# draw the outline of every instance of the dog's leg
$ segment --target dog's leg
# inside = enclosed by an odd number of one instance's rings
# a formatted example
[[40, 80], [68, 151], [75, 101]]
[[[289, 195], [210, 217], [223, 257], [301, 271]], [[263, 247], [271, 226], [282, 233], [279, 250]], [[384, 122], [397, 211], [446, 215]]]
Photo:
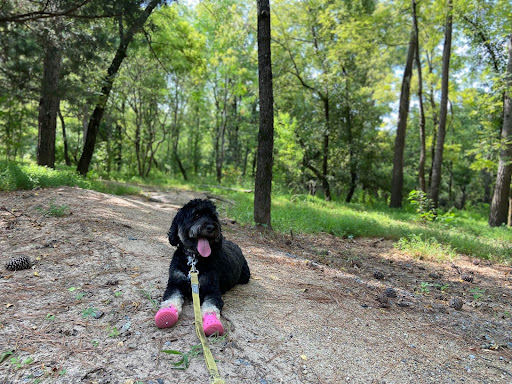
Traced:
[[168, 282], [159, 311], [155, 314], [155, 323], [158, 328], [168, 328], [173, 326], [178, 320], [180, 313], [181, 313], [184, 300], [184, 292], [187, 282], [187, 277], [183, 272], [171, 267]]
[[215, 313], [218, 318], [220, 318], [220, 314], [223, 304], [222, 299], [220, 300], [222, 304], [219, 305], [218, 299], [217, 299], [213, 297], [206, 297], [203, 302], [201, 306], [201, 313], [203, 317], [208, 313]]
[[176, 324], [177, 321], [182, 310], [183, 301], [183, 295], [178, 289], [171, 293], [166, 289], [166, 295], [164, 295], [164, 300], [162, 301], [160, 310], [156, 313], [155, 318], [155, 323], [158, 328], [167, 328], [171, 327]]
[[161, 308], [169, 307], [172, 305], [177, 311], [179, 316], [182, 310], [182, 307], [186, 290], [189, 284], [188, 275], [176, 268], [171, 265], [167, 286], [162, 299]]
[[249, 282], [250, 278], [250, 270], [247, 262], [244, 257], [244, 259], [242, 269], [239, 281], [237, 282], [240, 284], [246, 284]]
[[224, 329], [220, 320], [220, 313], [223, 307], [224, 303], [221, 297], [221, 293], [217, 283], [216, 285], [216, 278], [209, 281], [214, 283], [210, 285], [206, 285], [201, 295], [201, 291], [200, 289], [201, 306], [201, 310], [203, 322], [203, 329], [207, 337], [216, 333], [220, 336], [224, 334]]
[[177, 311], [179, 316], [180, 313], [181, 315], [184, 299], [182, 293], [176, 290], [173, 294], [161, 302], [160, 308], [167, 308], [173, 306]]

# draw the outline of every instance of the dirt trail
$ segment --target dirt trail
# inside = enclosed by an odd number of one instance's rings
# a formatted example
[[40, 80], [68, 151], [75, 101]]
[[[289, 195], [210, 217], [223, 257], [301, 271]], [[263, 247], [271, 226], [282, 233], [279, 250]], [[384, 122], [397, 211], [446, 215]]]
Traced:
[[[239, 244], [247, 257], [253, 276], [249, 284], [237, 287], [226, 294], [222, 320], [228, 329], [227, 336], [212, 341], [211, 346], [221, 375], [229, 383], [512, 383], [511, 268], [462, 258], [454, 265], [411, 260], [394, 250], [391, 243], [380, 239], [343, 240], [328, 236], [287, 236], [260, 233], [224, 218], [224, 236]], [[208, 375], [201, 355], [191, 358], [189, 368], [182, 370], [172, 368], [178, 357], [162, 353], [163, 349], [191, 352], [198, 343], [194, 330], [192, 305], [187, 302], [177, 325], [167, 331], [154, 327], [154, 300], [159, 301], [165, 287], [168, 266], [173, 249], [167, 242], [166, 233], [177, 208], [199, 194], [182, 191], [154, 194], [150, 198], [113, 196], [77, 188], [60, 188], [46, 190], [0, 193], [0, 261], [2, 265], [13, 256], [26, 255], [36, 261], [33, 269], [11, 272], [0, 268], [0, 353], [15, 351], [0, 366], [0, 383], [208, 383]], [[451, 296], [461, 296], [465, 302], [462, 312], [448, 307]], [[68, 206], [67, 215], [58, 218], [48, 214], [49, 207], [57, 207]], [[385, 287], [393, 287], [398, 297], [382, 298]], [[461, 280], [463, 274], [472, 275], [471, 282]], [[484, 292], [475, 299], [475, 287]]]

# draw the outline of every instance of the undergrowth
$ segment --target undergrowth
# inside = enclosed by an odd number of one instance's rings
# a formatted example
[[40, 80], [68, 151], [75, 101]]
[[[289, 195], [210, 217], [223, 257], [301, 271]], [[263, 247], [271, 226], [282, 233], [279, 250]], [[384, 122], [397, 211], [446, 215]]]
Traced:
[[414, 234], [405, 238], [401, 238], [394, 244], [395, 248], [405, 252], [414, 258], [422, 260], [424, 259], [438, 261], [454, 261], [457, 257], [456, 250], [449, 245], [444, 245], [439, 243], [436, 238], [425, 238], [418, 234]]
[[21, 190], [28, 190], [36, 188], [44, 188], [64, 186], [77, 186], [81, 188], [95, 190], [101, 192], [119, 195], [134, 194], [139, 192], [140, 188], [118, 184], [109, 183], [98, 179], [81, 177], [72, 167], [60, 167], [60, 169], [55, 169], [39, 166], [33, 163], [22, 164], [2, 161], [0, 163], [0, 190], [6, 191]]

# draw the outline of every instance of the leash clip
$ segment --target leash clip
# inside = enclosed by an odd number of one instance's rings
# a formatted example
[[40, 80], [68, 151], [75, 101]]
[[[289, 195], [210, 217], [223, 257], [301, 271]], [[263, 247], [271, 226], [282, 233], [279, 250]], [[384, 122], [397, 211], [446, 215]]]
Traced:
[[193, 256], [189, 256], [188, 260], [187, 265], [191, 267], [188, 276], [190, 280], [190, 274], [193, 273], [198, 273], [198, 270], [196, 269], [197, 259], [195, 255], [191, 255]]

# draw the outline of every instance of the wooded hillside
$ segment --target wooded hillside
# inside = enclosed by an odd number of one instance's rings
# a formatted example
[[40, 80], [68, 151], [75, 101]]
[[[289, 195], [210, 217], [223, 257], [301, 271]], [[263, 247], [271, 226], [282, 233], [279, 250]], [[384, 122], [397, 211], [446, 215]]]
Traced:
[[[411, 191], [424, 191], [435, 207], [460, 209], [487, 203], [490, 213], [489, 225], [498, 226], [507, 223], [512, 169], [512, 104], [510, 99], [512, 64], [512, 3], [508, 0], [410, 0], [404, 1], [276, 0], [271, 3], [272, 63], [274, 111], [274, 184], [297, 192], [323, 195], [327, 199], [364, 202], [381, 200], [400, 208]], [[258, 93], [257, 1], [229, 0], [190, 2], [121, 0], [111, 1], [88, 0], [4, 1], [0, 5], [0, 160], [21, 162], [31, 160], [50, 167], [66, 163], [84, 175], [91, 171], [107, 177], [150, 177], [158, 175], [188, 179], [215, 179], [217, 183], [255, 179], [260, 115]]]

